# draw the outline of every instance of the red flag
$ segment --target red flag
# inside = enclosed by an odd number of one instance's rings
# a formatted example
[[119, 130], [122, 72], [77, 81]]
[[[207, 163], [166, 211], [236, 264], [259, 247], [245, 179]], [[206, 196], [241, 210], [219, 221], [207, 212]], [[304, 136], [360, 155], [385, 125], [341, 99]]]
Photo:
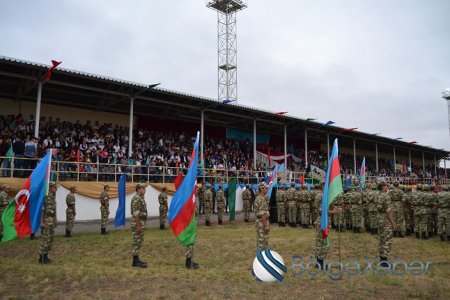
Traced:
[[54, 60], [50, 61], [52, 62], [52, 66], [48, 68], [48, 70], [43, 80], [44, 83], [50, 80], [52, 73], [61, 62], [59, 62]]
[[183, 180], [183, 173], [181, 172], [180, 171], [174, 181], [175, 189], [177, 190], [178, 188], [181, 184]]

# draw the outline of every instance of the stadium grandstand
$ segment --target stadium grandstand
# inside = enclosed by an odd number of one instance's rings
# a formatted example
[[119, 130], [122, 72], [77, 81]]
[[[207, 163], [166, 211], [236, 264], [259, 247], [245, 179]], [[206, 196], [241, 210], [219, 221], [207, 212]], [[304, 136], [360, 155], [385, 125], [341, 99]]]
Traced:
[[[41, 81], [50, 66], [8, 57], [0, 57], [0, 157], [1, 163], [0, 176], [8, 178], [27, 177], [37, 160], [50, 148], [54, 151], [52, 177], [59, 181], [69, 180], [80, 181], [116, 181], [122, 172], [129, 174], [129, 181], [172, 182], [178, 173], [186, 170], [194, 136], [197, 131], [201, 131], [201, 174], [204, 180], [212, 182], [226, 181], [228, 176], [238, 176], [240, 182], [258, 182], [274, 166], [284, 162], [287, 167], [282, 180], [297, 181], [300, 177], [313, 180], [322, 176], [326, 166], [331, 144], [336, 137], [339, 141], [341, 172], [345, 176], [356, 176], [364, 156], [368, 177], [382, 177], [387, 180], [420, 181], [447, 180], [447, 170], [440, 167], [439, 161], [449, 158], [447, 151], [400, 140], [335, 126], [330, 121], [324, 124], [308, 119], [241, 105], [224, 104], [216, 100], [161, 88], [155, 84], [141, 84], [57, 67], [48, 82]], [[36, 145], [36, 155], [25, 153], [27, 145]], [[14, 156], [10, 151], [12, 145]]]

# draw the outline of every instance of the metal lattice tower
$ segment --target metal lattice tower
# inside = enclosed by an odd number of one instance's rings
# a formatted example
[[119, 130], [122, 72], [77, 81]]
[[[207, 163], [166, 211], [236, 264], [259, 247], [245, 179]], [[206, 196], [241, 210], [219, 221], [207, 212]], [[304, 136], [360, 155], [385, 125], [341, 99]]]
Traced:
[[235, 0], [207, 0], [206, 5], [207, 7], [217, 11], [218, 21], [218, 100], [225, 103], [233, 102], [237, 103], [237, 47], [236, 24], [236, 13], [241, 10], [247, 8], [247, 1]]
[[448, 113], [449, 129], [449, 134], [450, 132], [450, 88], [448, 88], [443, 92], [442, 93], [442, 97], [445, 101], [446, 100], [448, 107]]

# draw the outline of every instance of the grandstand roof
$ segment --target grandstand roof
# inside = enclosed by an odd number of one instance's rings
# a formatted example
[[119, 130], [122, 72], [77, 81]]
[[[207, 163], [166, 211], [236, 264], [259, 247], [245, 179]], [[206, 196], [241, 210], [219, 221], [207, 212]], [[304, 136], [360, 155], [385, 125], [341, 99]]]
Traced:
[[[289, 115], [278, 115], [273, 112], [239, 104], [223, 104], [214, 99], [199, 96], [158, 87], [150, 89], [148, 85], [58, 67], [53, 73], [51, 80], [45, 83], [42, 93], [42, 102], [61, 106], [76, 107], [101, 111], [129, 114], [130, 104], [130, 98], [135, 97], [134, 108], [135, 115], [142, 116], [152, 116], [159, 119], [180, 120], [195, 122], [200, 122], [201, 111], [205, 111], [205, 126], [216, 126], [236, 128], [253, 132], [253, 121], [257, 120], [257, 133], [269, 133], [275, 135], [283, 135], [284, 125], [287, 126], [288, 138], [304, 137], [304, 130], [308, 128], [308, 138], [326, 142], [326, 132], [332, 137], [340, 137], [340, 145], [352, 148], [353, 138], [357, 139], [357, 149], [374, 150], [374, 142], [378, 143], [378, 151], [390, 153], [395, 145], [397, 153], [406, 152], [410, 149], [413, 153], [425, 152], [426, 159], [434, 159], [434, 153], [438, 159], [449, 157], [446, 150], [406, 142], [359, 131], [342, 131], [345, 129], [335, 126], [328, 126], [318, 129], [321, 123], [316, 122]], [[42, 79], [50, 65], [42, 64], [8, 57], [0, 56], [0, 96], [9, 99], [35, 102], [36, 98], [38, 81]]]

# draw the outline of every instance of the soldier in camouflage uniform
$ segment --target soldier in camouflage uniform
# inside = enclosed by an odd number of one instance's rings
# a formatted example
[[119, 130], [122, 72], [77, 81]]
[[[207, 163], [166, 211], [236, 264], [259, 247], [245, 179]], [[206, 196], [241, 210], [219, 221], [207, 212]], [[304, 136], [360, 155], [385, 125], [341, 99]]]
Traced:
[[55, 228], [57, 223], [56, 214], [56, 196], [57, 186], [55, 182], [50, 182], [48, 195], [45, 197], [42, 209], [42, 215], [41, 224], [42, 232], [40, 248], [39, 252], [40, 256], [39, 259], [39, 263], [44, 264], [51, 264], [52, 260], [48, 258], [48, 253], [51, 249], [54, 236]]
[[270, 217], [268, 203], [266, 199], [266, 195], [268, 190], [268, 186], [263, 182], [258, 184], [259, 193], [255, 200], [254, 205], [254, 210], [256, 218], [255, 222], [256, 236], [256, 243], [257, 249], [265, 249], [268, 247], [269, 231], [269, 215]]
[[205, 201], [205, 215], [206, 213], [205, 220], [205, 225], [207, 226], [211, 226], [210, 218], [212, 211], [211, 212], [212, 206], [212, 197], [211, 184], [207, 183], [205, 185], [204, 197]]
[[147, 268], [147, 263], [139, 259], [140, 250], [143, 244], [144, 240], [144, 229], [146, 228], [147, 212], [147, 207], [144, 196], [146, 191], [146, 184], [142, 183], [138, 183], [136, 186], [136, 193], [133, 197], [131, 201], [131, 214], [132, 218], [130, 223], [132, 232], [132, 257], [133, 255], [132, 267]]
[[354, 188], [350, 193], [352, 221], [353, 232], [356, 233], [361, 233], [362, 219], [363, 215], [362, 204], [362, 193], [357, 192]]
[[[343, 213], [338, 214], [329, 214], [329, 224], [332, 224], [331, 227], [338, 231], [340, 230], [341, 232], [345, 231], [344, 226], [344, 221]], [[342, 193], [335, 198], [335, 200], [332, 205], [334, 210], [339, 210], [343, 212], [343, 202], [344, 194]]]
[[419, 184], [417, 186], [418, 192], [414, 193], [413, 200], [414, 212], [415, 222], [415, 226], [416, 238], [428, 239], [427, 208], [426, 206], [427, 196], [422, 190], [424, 187], [426, 190], [426, 186]]
[[351, 190], [348, 190], [343, 196], [343, 214], [344, 224], [346, 229], [352, 229], [352, 223], [351, 204], [351, 199], [352, 195], [351, 194]]
[[[315, 250], [314, 254], [317, 262], [321, 269], [326, 269], [326, 265], [324, 264], [324, 260], [327, 255], [329, 248], [329, 244], [324, 240], [322, 236], [321, 224], [320, 217], [321, 219], [322, 203], [322, 198], [324, 183], [319, 183], [319, 190], [315, 194], [315, 201], [314, 199], [315, 210], [317, 214], [315, 222], [316, 235], [315, 240]], [[333, 207], [333, 209], [329, 209], [328, 212], [330, 215], [334, 215], [339, 214], [343, 211], [341, 207]]]
[[204, 183], [198, 188], [197, 192], [199, 201], [199, 214], [205, 214], [205, 188]]
[[292, 227], [296, 227], [297, 212], [296, 199], [295, 183], [291, 183], [291, 187], [286, 191], [286, 197], [288, 208], [288, 217], [289, 225]]
[[75, 196], [74, 194], [77, 189], [76, 186], [72, 186], [69, 188], [70, 192], [66, 197], [66, 203], [67, 207], [66, 212], [66, 233], [65, 237], [71, 237], [71, 233], [74, 225], [74, 222], [76, 214], [75, 201]]
[[4, 211], [7, 207], [9, 204], [8, 196], [8, 192], [10, 188], [10, 186], [6, 184], [3, 184], [1, 187], [0, 198], [0, 242], [3, 236], [3, 227], [2, 216]]
[[286, 194], [283, 187], [279, 186], [277, 192], [276, 196], [277, 208], [277, 214], [278, 218], [277, 218], [279, 226], [285, 227], [286, 219]]
[[243, 204], [244, 220], [245, 222], [249, 222], [250, 216], [250, 211], [251, 197], [250, 186], [248, 183], [246, 186], [245, 192], [244, 190], [242, 194]]
[[449, 186], [444, 186], [444, 190], [438, 193], [437, 201], [438, 217], [438, 228], [437, 233], [440, 237], [443, 242], [447, 236], [448, 241], [450, 241], [450, 199]]
[[369, 216], [368, 207], [369, 203], [368, 201], [369, 197], [370, 187], [371, 184], [369, 184], [366, 189], [362, 191], [362, 201], [363, 221], [364, 228], [365, 228], [367, 232], [370, 232], [370, 227]]
[[222, 184], [219, 184], [218, 190], [216, 193], [217, 208], [218, 218], [218, 224], [221, 225], [223, 224], [223, 217], [225, 205], [225, 200], [224, 193], [222, 188]]
[[296, 211], [296, 224], [300, 224], [298, 225], [301, 226], [301, 205], [300, 203], [302, 190], [301, 186], [296, 186], [295, 189], [295, 193]]
[[389, 196], [390, 194], [393, 210], [394, 220], [397, 226], [397, 230], [393, 233], [394, 237], [399, 237], [403, 238], [406, 234], [405, 219], [404, 215], [405, 197], [403, 191], [399, 187], [399, 182], [395, 180], [393, 189], [389, 191]]
[[392, 206], [390, 196], [387, 191], [388, 191], [388, 187], [386, 183], [382, 182], [379, 186], [380, 191], [377, 196], [377, 200], [376, 204], [379, 215], [379, 220], [378, 224], [379, 230], [379, 247], [380, 265], [384, 267], [389, 267], [387, 262], [392, 246], [393, 233], [396, 229], [396, 225], [394, 219], [392, 211]]
[[427, 199], [426, 203], [427, 209], [428, 234], [430, 237], [436, 235], [437, 233], [437, 222], [438, 218], [437, 213], [437, 192], [435, 192], [434, 193], [432, 185], [428, 187], [427, 195]]
[[309, 228], [310, 214], [310, 202], [309, 195], [306, 189], [303, 188], [303, 189], [299, 191], [298, 198], [299, 196], [300, 212], [300, 221], [302, 228]]
[[165, 225], [167, 221], [168, 204], [168, 200], [167, 189], [164, 185], [162, 188], [162, 192], [160, 193], [158, 197], [159, 205], [159, 210], [160, 228], [161, 230], [165, 229]]
[[311, 224], [314, 227], [316, 219], [317, 214], [316, 212], [315, 199], [317, 192], [316, 188], [314, 184], [312, 184], [311, 187], [310, 191], [308, 193], [310, 209], [310, 216]]
[[406, 235], [410, 236], [409, 235], [414, 232], [414, 220], [412, 204], [412, 188], [410, 185], [406, 185], [405, 188], [405, 194], [404, 192], [405, 200], [405, 207], [404, 211], [405, 217], [405, 221]]
[[370, 231], [372, 235], [374, 235], [378, 234], [378, 220], [379, 216], [377, 208], [377, 195], [376, 188], [377, 188], [375, 184], [371, 185], [371, 189], [368, 193], [368, 207], [369, 221]]
[[99, 198], [101, 206], [100, 205], [101, 217], [101, 234], [107, 234], [106, 229], [108, 222], [109, 212], [110, 214], [109, 205], [109, 195], [108, 193], [110, 189], [109, 185], [105, 184], [107, 185], [104, 185], [104, 191], [101, 193]]

